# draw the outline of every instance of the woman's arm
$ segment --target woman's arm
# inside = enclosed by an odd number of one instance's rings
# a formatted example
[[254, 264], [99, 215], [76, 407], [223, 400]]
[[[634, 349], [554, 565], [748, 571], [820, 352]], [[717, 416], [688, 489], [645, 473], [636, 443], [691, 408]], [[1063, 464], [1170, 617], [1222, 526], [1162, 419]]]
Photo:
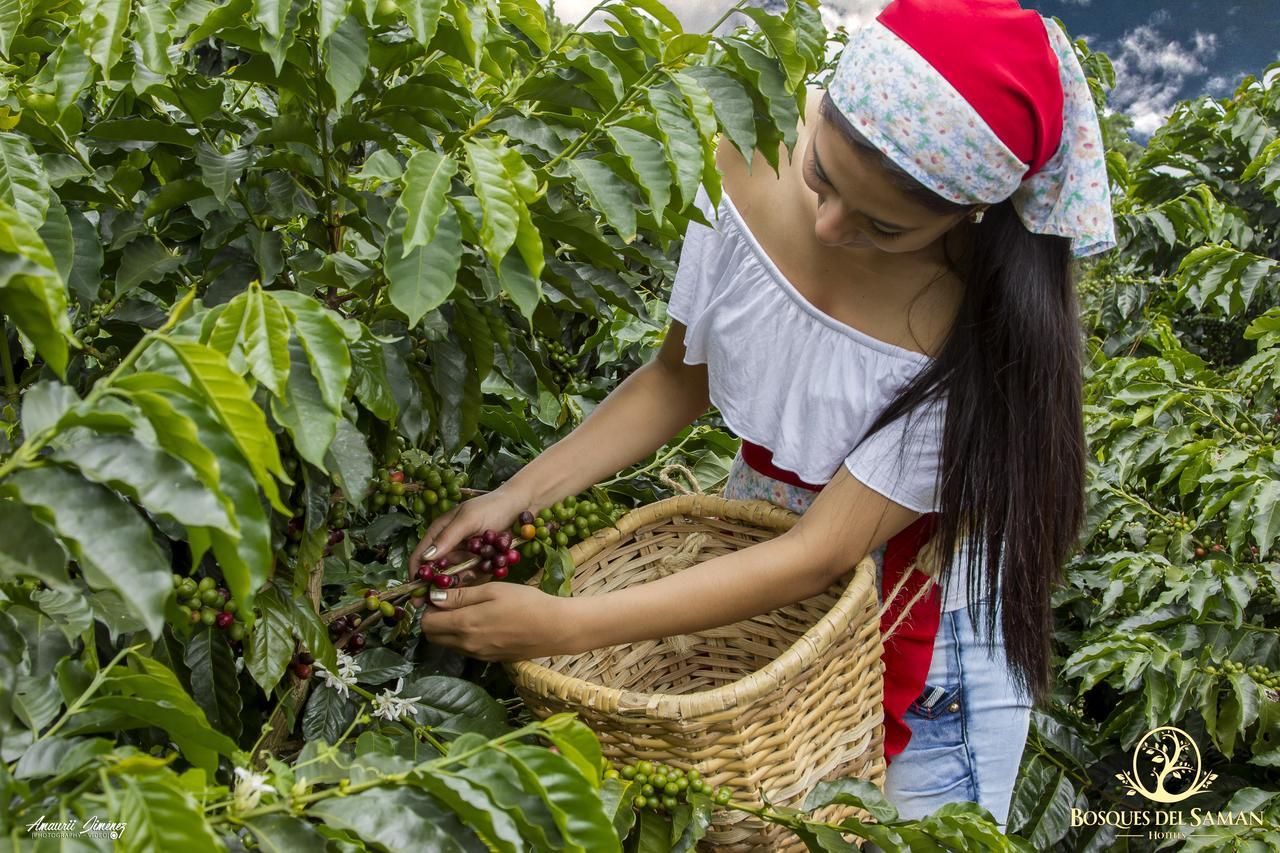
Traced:
[[561, 620], [566, 632], [556, 652], [576, 654], [596, 648], [699, 631], [740, 621], [820, 594], [868, 554], [919, 518], [921, 514], [895, 503], [854, 479], [843, 465], [795, 526], [781, 536], [728, 555], [716, 557], [664, 578], [602, 595], [564, 599]]
[[826, 590], [859, 560], [920, 517], [918, 513], [896, 504], [861, 484], [843, 466], [793, 528], [775, 539], [705, 561], [667, 577], [601, 595], [560, 598], [528, 585], [496, 583], [431, 592], [433, 607], [423, 611], [423, 637], [486, 661], [522, 660], [564, 654], [577, 654], [601, 647], [656, 639], [723, 626], [810, 598]]
[[677, 433], [709, 408], [707, 366], [684, 364], [684, 325], [672, 320], [656, 358], [634, 371], [614, 390], [571, 433], [540, 454], [506, 482], [502, 488], [521, 495], [529, 507], [544, 507], [566, 496], [576, 494], [654, 453]]

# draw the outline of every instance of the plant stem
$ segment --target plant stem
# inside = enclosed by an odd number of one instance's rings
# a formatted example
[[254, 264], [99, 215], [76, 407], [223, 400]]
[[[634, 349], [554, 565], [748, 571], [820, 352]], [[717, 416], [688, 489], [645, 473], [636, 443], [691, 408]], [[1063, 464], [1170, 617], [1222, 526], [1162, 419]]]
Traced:
[[75, 715], [104, 682], [107, 675], [119, 662], [126, 655], [142, 648], [144, 644], [136, 644], [122, 650], [103, 668], [97, 672], [88, 687], [50, 728], [36, 738], [35, 742], [39, 742], [54, 735], [71, 717]]
[[677, 444], [666, 452], [655, 457], [654, 461], [637, 470], [616, 476], [611, 479], [596, 485], [601, 488], [641, 476], [663, 465], [680, 451], [689, 440], [702, 431], [695, 429]]
[[224, 814], [208, 817], [209, 822], [215, 825], [233, 820], [237, 822], [267, 814], [293, 810], [300, 806], [337, 796], [347, 796], [384, 785], [403, 782], [415, 773], [427, 773], [462, 761], [487, 749], [500, 748], [501, 744], [535, 733], [543, 726], [540, 721], [495, 738], [467, 751], [454, 754], [443, 755], [439, 758], [423, 764], [411, 771], [388, 775], [343, 787], [335, 787], [253, 809], [236, 816]]
[[18, 398], [18, 389], [10, 353], [8, 339], [8, 323], [7, 318], [0, 318], [0, 363], [3, 367], [4, 377], [6, 384], [6, 394], [16, 402]]
[[746, 5], [747, 0], [740, 0], [724, 12], [711, 26], [707, 28], [706, 32], [710, 34], [720, 27], [723, 23], [727, 21], [730, 16]]
[[647, 85], [656, 74], [666, 67], [660, 61], [647, 71], [632, 86], [623, 98], [601, 117], [594, 127], [582, 134], [565, 150], [540, 168], [548, 174], [556, 165], [578, 153], [587, 143], [593, 139], [620, 113], [627, 107], [638, 93], [646, 91]]

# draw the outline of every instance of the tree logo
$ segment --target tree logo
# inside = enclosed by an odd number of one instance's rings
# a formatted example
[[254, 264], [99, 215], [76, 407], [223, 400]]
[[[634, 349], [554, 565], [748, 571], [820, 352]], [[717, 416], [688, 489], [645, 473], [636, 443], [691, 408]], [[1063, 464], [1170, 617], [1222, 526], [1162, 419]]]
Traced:
[[1127, 795], [1140, 794], [1149, 800], [1160, 803], [1177, 803], [1206, 789], [1216, 777], [1217, 773], [1202, 773], [1200, 752], [1193, 738], [1181, 729], [1171, 726], [1161, 726], [1146, 733], [1134, 748], [1132, 772], [1119, 773], [1115, 776], [1128, 787]]

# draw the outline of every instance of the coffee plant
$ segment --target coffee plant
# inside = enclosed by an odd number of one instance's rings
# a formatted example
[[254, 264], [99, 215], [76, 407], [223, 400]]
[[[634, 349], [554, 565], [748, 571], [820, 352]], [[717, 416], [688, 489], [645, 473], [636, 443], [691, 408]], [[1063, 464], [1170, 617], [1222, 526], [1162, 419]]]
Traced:
[[[1090, 339], [1085, 420], [1091, 450], [1088, 531], [1055, 599], [1058, 672], [1055, 700], [1035, 717], [1009, 824], [1039, 849], [1149, 849], [1183, 843], [1183, 849], [1274, 849], [1280, 840], [1280, 694], [1275, 670], [1280, 669], [1280, 471], [1276, 465], [1280, 355], [1280, 65], [1272, 65], [1261, 78], [1247, 77], [1230, 98], [1183, 102], [1143, 150], [1109, 151], [1120, 246], [1087, 271], [1081, 282], [1082, 306]], [[1172, 724], [1199, 743], [1204, 771], [1217, 774], [1211, 787], [1171, 809], [1183, 809], [1183, 825], [1164, 826], [1178, 837], [1150, 841], [1144, 831], [1099, 824], [1073, 826], [1072, 810], [1159, 810], [1164, 806], [1127, 795], [1115, 778], [1129, 767], [1135, 745], [1150, 729]], [[1207, 812], [1259, 813], [1263, 824], [1198, 826], [1190, 822], [1191, 805]]]
[[[568, 431], [662, 344], [666, 293], [698, 186], [718, 200], [717, 139], [772, 169], [833, 54], [814, 1], [793, 0], [773, 13], [739, 4], [752, 25], [723, 36], [687, 32], [658, 0], [602, 0], [603, 30], [553, 19], [536, 0], [178, 0], [75, 0], [12, 4], [0, 11], [0, 380], [0, 830], [17, 850], [48, 844], [34, 831], [71, 820], [117, 822], [124, 849], [693, 850], [719, 807], [739, 809], [790, 827], [814, 849], [848, 851], [859, 836], [888, 849], [1025, 849], [1110, 842], [1063, 828], [1062, 803], [1102, 803], [1115, 758], [1151, 720], [1206, 733], [1224, 754], [1219, 772], [1260, 807], [1271, 798], [1277, 680], [1274, 438], [1278, 192], [1276, 84], [1247, 80], [1233, 100], [1185, 106], [1144, 152], [1110, 139], [1126, 247], [1089, 272], [1084, 307], [1096, 340], [1089, 416], [1097, 457], [1091, 538], [1060, 596], [1061, 699], [1039, 716], [1010, 821], [1029, 841], [1000, 834], [982, 809], [959, 803], [921, 821], [905, 821], [873, 786], [852, 779], [819, 784], [798, 810], [752, 805], [755, 792], [711, 791], [688, 769], [609, 767], [592, 732], [568, 714], [533, 721], [498, 670], [424, 641], [417, 627], [429, 587], [540, 580], [544, 591], [567, 595], [573, 568], [566, 549], [666, 491], [662, 468], [681, 460], [705, 489], [722, 480], [737, 444], [713, 411], [647, 461], [588, 491], [536, 508], [408, 576], [409, 553], [433, 518], [504, 480]], [[809, 812], [836, 801], [860, 807], [864, 818], [824, 825]], [[1103, 93], [1108, 66], [1079, 46]], [[109, 835], [83, 834], [75, 845], [107, 848]]]

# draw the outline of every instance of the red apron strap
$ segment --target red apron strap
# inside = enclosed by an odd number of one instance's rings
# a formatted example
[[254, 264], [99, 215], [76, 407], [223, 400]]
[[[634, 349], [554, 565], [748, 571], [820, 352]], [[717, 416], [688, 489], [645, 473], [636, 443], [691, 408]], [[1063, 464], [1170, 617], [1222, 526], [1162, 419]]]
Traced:
[[[906, 747], [912, 732], [904, 719], [905, 711], [923, 692], [932, 658], [934, 644], [941, 620], [941, 592], [936, 587], [915, 604], [890, 639], [885, 642], [882, 657], [885, 667], [884, 685], [885, 755], [889, 761]], [[882, 578], [882, 600], [889, 596], [922, 546], [932, 535], [938, 519], [937, 512], [923, 516], [888, 541], [884, 556]], [[882, 617], [881, 632], [887, 631], [928, 578], [918, 571], [910, 577]]]

